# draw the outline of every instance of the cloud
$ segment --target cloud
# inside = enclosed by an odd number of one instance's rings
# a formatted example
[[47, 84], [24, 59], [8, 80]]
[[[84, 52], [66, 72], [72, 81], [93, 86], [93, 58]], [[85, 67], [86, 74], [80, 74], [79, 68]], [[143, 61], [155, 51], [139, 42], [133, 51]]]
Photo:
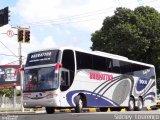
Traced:
[[113, 15], [114, 11], [117, 7], [127, 7], [133, 9], [138, 6], [143, 5], [147, 5], [156, 6], [157, 3], [158, 5], [158, 0], [130, 0], [129, 1], [123, 0], [107, 0], [109, 1], [103, 0], [44, 0], [27, 0], [27, 4], [26, 5], [26, 0], [18, 0], [16, 7], [17, 13], [23, 18], [23, 22], [34, 23], [34, 25], [39, 24], [44, 24], [48, 23], [57, 24], [67, 24], [81, 30], [88, 31], [92, 32], [100, 28], [102, 25], [103, 20], [108, 16]]
[[[102, 25], [102, 23], [105, 17], [113, 15], [116, 8], [120, 6], [123, 7], [127, 7], [133, 9], [140, 5], [145, 5], [158, 6], [158, 0], [140, 0], [142, 1], [132, 0], [127, 1], [125, 0], [107, 0], [109, 1], [103, 0], [17, 0], [16, 5], [11, 8], [15, 16], [21, 19], [14, 18], [18, 25], [23, 24], [29, 26], [34, 29], [31, 35], [31, 44], [22, 44], [22, 53], [26, 58], [27, 53], [35, 50], [40, 49], [51, 48], [59, 46], [71, 46], [84, 48], [88, 50], [91, 44], [90, 38], [90, 34], [99, 29]], [[10, 38], [5, 35], [1, 35], [0, 40], [18, 56], [18, 45], [16, 36]], [[5, 64], [12, 61], [19, 60], [14, 56], [11, 57], [0, 55], [1, 57], [0, 64]], [[8, 50], [7, 50], [5, 46], [0, 43], [0, 53], [6, 53], [4, 54], [14, 55]], [[7, 29], [11, 29], [11, 26], [8, 25], [0, 28], [0, 32], [6, 32]], [[35, 30], [39, 32], [39, 34], [36, 34]], [[14, 28], [15, 33], [18, 31]], [[40, 26], [37, 29], [36, 26]], [[41, 35], [43, 32], [43, 36]]]
[[78, 29], [89, 31], [92, 31], [99, 28], [102, 24], [103, 19], [111, 13], [113, 14], [113, 12], [117, 3], [116, 2], [111, 0], [109, 5], [106, 2], [106, 0], [94, 0], [94, 3], [93, 0], [44, 0], [27, 0], [27, 4], [26, 5], [26, 0], [19, 0], [17, 3], [16, 8], [16, 12], [23, 18], [23, 22], [30, 23], [32, 25], [50, 23], [54, 24], [58, 24], [62, 25], [63, 24], [67, 24], [75, 27]]
[[[51, 19], [53, 16], [54, 18], [58, 15], [57, 14], [55, 10], [56, 7], [59, 7], [57, 6], [58, 2], [57, 0], [33, 0], [35, 1], [31, 0], [20, 0], [18, 1], [16, 6], [17, 10], [16, 12], [21, 16], [23, 17], [25, 21], [33, 22], [34, 21], [38, 21], [36, 20], [40, 21], [43, 17], [43, 19]], [[53, 13], [54, 15], [54, 16], [52, 15]], [[27, 5], [26, 3], [27, 1]]]
[[[13, 28], [12, 29], [10, 25], [5, 25], [7, 26], [0, 27], [0, 55], [1, 59], [0, 60], [0, 64], [19, 64], [19, 44], [17, 40], [17, 29]], [[23, 43], [21, 44], [22, 48], [22, 52], [23, 58], [25, 58], [27, 57], [27, 55], [29, 52], [41, 49], [45, 49], [49, 47], [49, 48], [53, 48], [57, 46], [55, 42], [55, 41], [52, 36], [46, 36], [44, 40], [42, 41], [40, 41], [34, 37], [31, 33], [31, 39], [30, 44], [28, 43]], [[7, 30], [11, 30], [13, 31], [15, 35], [13, 37], [9, 37], [5, 34], [2, 34], [7, 32]], [[24, 59], [24, 63], [25, 63], [25, 59]]]
[[39, 45], [41, 49], [44, 49], [57, 47], [56, 43], [55, 42], [55, 41], [52, 36], [48, 36], [39, 44], [41, 45]]
[[55, 27], [55, 25], [60, 26], [62, 25], [71, 26], [79, 30], [86, 31], [92, 33], [96, 30], [100, 29], [102, 25], [103, 20], [108, 16], [113, 15], [114, 11], [117, 7], [127, 7], [133, 9], [138, 6], [143, 5], [149, 5], [154, 6], [158, 5], [159, 1], [157, 0], [128, 0], [130, 1], [122, 0], [72, 0], [17, 0], [17, 2], [16, 6], [12, 9], [17, 15], [21, 16], [21, 23], [31, 27], [37, 25], [42, 26], [40, 29], [44, 29], [42, 25], [46, 25]]

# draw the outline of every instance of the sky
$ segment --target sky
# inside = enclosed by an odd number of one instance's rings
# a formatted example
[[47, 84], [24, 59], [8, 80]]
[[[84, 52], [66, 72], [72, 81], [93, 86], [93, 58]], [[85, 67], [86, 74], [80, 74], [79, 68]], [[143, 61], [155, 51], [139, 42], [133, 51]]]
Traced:
[[[0, 10], [8, 6], [10, 11], [9, 24], [0, 27], [0, 65], [14, 64], [18, 64], [19, 48], [19, 44], [17, 41], [17, 27], [29, 28], [31, 32], [31, 39], [29, 44], [25, 43], [22, 44], [22, 49], [23, 63], [25, 64], [26, 57], [29, 52], [37, 50], [65, 46], [80, 48], [89, 51], [91, 51], [90, 47], [92, 46], [91, 38], [91, 34], [98, 30], [102, 27], [103, 20], [108, 16], [112, 16], [117, 7], [125, 7], [133, 10], [139, 6], [148, 6], [153, 7], [160, 12], [160, 0], [0, 0]], [[6, 34], [8, 30], [12, 30], [15, 35], [10, 37]]]

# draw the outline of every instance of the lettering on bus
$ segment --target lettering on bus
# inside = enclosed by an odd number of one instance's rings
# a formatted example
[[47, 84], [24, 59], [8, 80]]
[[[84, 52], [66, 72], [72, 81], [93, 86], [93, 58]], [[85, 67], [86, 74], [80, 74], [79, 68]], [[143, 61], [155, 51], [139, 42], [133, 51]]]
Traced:
[[147, 81], [149, 80], [146, 79], [139, 79], [139, 84], [147, 85], [149, 83]]
[[35, 58], [44, 57], [50, 57], [52, 53], [50, 52], [44, 52], [42, 53], [38, 53], [31, 55], [31, 59]]
[[113, 79], [113, 75], [109, 74], [96, 73], [90, 72], [89, 75], [90, 79], [99, 80], [112, 80]]
[[26, 67], [31, 66], [41, 65], [48, 64], [52, 64], [57, 63], [59, 50], [49, 50], [47, 51], [41, 51], [33, 53], [30, 53], [27, 58], [26, 65]]

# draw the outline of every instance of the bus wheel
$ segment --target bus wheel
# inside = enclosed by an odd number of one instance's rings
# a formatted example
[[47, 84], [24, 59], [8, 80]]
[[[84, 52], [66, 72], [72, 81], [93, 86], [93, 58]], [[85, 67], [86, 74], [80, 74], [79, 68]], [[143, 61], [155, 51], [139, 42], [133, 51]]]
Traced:
[[75, 112], [78, 113], [82, 112], [83, 106], [83, 101], [80, 95], [79, 95], [77, 96], [76, 97], [76, 103]]
[[46, 107], [45, 110], [46, 108], [46, 113], [49, 114], [53, 114], [55, 112], [55, 108], [51, 107]]
[[135, 109], [135, 101], [133, 97], [130, 97], [128, 108], [129, 111], [134, 111]]
[[136, 111], [137, 110], [138, 111], [142, 110], [143, 106], [143, 99], [140, 97], [139, 96], [137, 103]]

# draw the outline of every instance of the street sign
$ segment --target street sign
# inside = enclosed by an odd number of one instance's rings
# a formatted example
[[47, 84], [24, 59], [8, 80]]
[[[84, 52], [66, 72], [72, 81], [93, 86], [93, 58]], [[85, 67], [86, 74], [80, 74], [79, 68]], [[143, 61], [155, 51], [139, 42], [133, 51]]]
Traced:
[[13, 37], [14, 35], [14, 34], [13, 30], [9, 29], [8, 31], [7, 29], [7, 36], [9, 37]]

